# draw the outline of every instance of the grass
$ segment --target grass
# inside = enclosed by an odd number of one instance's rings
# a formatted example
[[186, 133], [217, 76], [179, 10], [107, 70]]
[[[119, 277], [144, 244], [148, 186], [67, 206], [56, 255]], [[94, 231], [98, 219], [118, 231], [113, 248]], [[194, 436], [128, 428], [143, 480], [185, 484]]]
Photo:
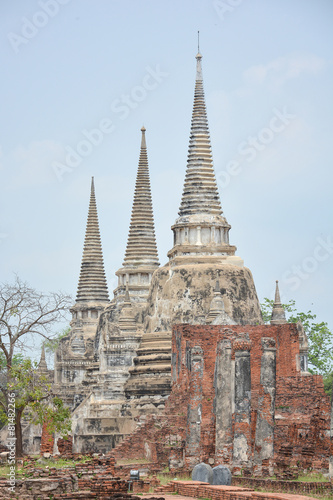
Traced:
[[123, 459], [117, 460], [116, 465], [123, 465], [140, 464], [146, 464], [150, 463], [150, 460], [143, 458], [139, 458], [141, 459]]
[[[289, 480], [291, 481], [306, 482], [330, 482], [329, 478], [320, 473], [310, 472], [306, 473], [303, 473], [299, 474], [297, 478], [293, 479]], [[264, 477], [250, 476], [250, 478], [255, 479], [269, 479], [274, 481], [275, 480], [279, 480], [281, 479], [277, 479], [276, 474], [272, 476]], [[242, 475], [238, 477], [248, 477]]]
[[[76, 460], [64, 459], [61, 458], [57, 459], [43, 459], [41, 463], [37, 462], [31, 463], [31, 466], [40, 469], [47, 469], [54, 468], [58, 469], [74, 467], [76, 464], [80, 464], [88, 462], [92, 460], [92, 458], [88, 456], [82, 456], [80, 460]], [[0, 466], [0, 477], [6, 477], [10, 470], [10, 466], [6, 464], [7, 465]], [[20, 476], [23, 477], [29, 474], [27, 470], [22, 467], [16, 467], [16, 477]], [[23, 465], [28, 465], [25, 461]]]
[[[93, 460], [90, 456], [86, 456], [82, 455], [80, 459], [76, 460], [69, 459], [63, 458], [59, 458], [55, 459], [55, 458], [44, 459], [42, 458], [41, 462], [35, 462], [32, 466], [36, 468], [46, 469], [55, 468], [59, 469], [73, 467], [78, 464], [79, 465]], [[25, 462], [24, 465], [28, 465]]]
[[175, 478], [180, 481], [191, 481], [191, 477], [189, 476], [184, 476], [180, 474], [180, 476], [177, 476], [177, 474], [175, 471], [174, 477], [170, 477], [170, 475], [165, 475], [162, 473], [157, 474], [156, 476], [160, 481], [161, 486], [163, 486], [167, 484]]
[[329, 478], [325, 477], [323, 474], [319, 473], [310, 473], [306, 474], [300, 474], [296, 480], [296, 481], [305, 482], [329, 482]]
[[[0, 478], [4, 478], [8, 479], [8, 475], [10, 471], [10, 466], [8, 465], [3, 465], [1, 466], [0, 467]], [[25, 475], [23, 469], [21, 469], [15, 468], [15, 473], [16, 477]]]
[[163, 486], [169, 483], [171, 479], [169, 479], [171, 478], [162, 474], [157, 474], [157, 479], [161, 480], [160, 481], [160, 485]]

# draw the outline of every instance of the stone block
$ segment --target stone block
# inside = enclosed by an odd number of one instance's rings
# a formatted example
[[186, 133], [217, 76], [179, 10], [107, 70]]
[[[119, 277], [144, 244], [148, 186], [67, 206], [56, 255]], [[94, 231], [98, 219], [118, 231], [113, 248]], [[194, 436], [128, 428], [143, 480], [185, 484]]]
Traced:
[[213, 483], [213, 470], [210, 465], [203, 463], [199, 463], [201, 464], [196, 465], [193, 470], [192, 473], [192, 480], [195, 481], [205, 482], [211, 484]]
[[231, 484], [231, 472], [229, 468], [225, 466], [221, 465], [219, 465], [213, 468], [213, 485], [223, 485], [230, 486]]

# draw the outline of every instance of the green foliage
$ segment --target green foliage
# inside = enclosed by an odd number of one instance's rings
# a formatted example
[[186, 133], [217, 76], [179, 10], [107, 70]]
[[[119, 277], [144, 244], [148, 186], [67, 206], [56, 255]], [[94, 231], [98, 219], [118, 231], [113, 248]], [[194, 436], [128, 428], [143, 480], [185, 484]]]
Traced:
[[296, 481], [303, 482], [329, 482], [329, 478], [318, 472], [310, 472], [306, 473], [301, 473], [296, 480]]
[[[297, 311], [294, 300], [290, 300], [288, 304], [281, 304], [287, 314], [287, 321], [291, 323], [301, 322], [307, 337], [309, 344], [309, 353], [308, 357], [309, 365], [309, 372], [323, 375], [325, 390], [329, 395], [332, 390], [333, 364], [333, 335], [326, 322], [316, 323], [316, 315], [309, 311], [305, 313]], [[266, 324], [270, 321], [274, 301], [267, 298], [266, 297], [261, 305], [263, 319]]]
[[[39, 372], [37, 363], [25, 358], [21, 355], [13, 356], [12, 368], [7, 373], [7, 386], [8, 392], [15, 401], [15, 408], [16, 412], [29, 419], [29, 421], [35, 424], [42, 424], [47, 421], [48, 432], [52, 433], [55, 431], [59, 432], [64, 436], [68, 435], [71, 426], [70, 417], [70, 410], [64, 407], [63, 401], [58, 397], [53, 395], [52, 388], [47, 376]], [[0, 407], [0, 420], [6, 423], [7, 418], [6, 407], [3, 394], [0, 397], [3, 403]]]
[[72, 328], [68, 327], [59, 332], [53, 337], [44, 341], [43, 343], [46, 353], [50, 354], [55, 352], [59, 345], [61, 340], [68, 335], [71, 329]]
[[[13, 367], [14, 366], [18, 366], [23, 362], [24, 358], [25, 357], [21, 354], [14, 354], [11, 362]], [[6, 367], [7, 363], [6, 358], [3, 352], [1, 350], [0, 352], [0, 373], [6, 371]]]
[[326, 393], [332, 397], [333, 376], [333, 373], [327, 374], [329, 375], [324, 376], [324, 389]]
[[59, 432], [63, 437], [67, 437], [71, 430], [71, 413], [69, 408], [64, 406], [62, 399], [57, 396], [51, 395], [45, 405], [38, 401], [32, 405], [31, 421], [36, 424], [40, 424], [47, 423], [47, 428], [49, 433]]
[[69, 307], [72, 302], [70, 297], [60, 292], [50, 293], [38, 292], [16, 276], [14, 283], [0, 283], [0, 420], [6, 421], [6, 414], [11, 413], [7, 420], [11, 425], [10, 432], [15, 433], [16, 441], [16, 457], [23, 456], [23, 448], [21, 418], [28, 415], [34, 421], [42, 422], [43, 417], [48, 418], [50, 428], [66, 434], [69, 429], [69, 411], [63, 407], [63, 402], [53, 395], [51, 387], [46, 377], [37, 368], [37, 364], [26, 358], [22, 354], [32, 340], [39, 336], [48, 341], [52, 336], [54, 325], [67, 316]]

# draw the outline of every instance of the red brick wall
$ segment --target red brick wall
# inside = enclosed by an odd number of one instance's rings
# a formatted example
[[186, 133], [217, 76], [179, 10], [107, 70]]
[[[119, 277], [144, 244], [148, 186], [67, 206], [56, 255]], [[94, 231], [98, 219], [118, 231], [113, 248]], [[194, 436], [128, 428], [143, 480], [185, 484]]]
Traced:
[[53, 454], [54, 438], [52, 434], [50, 434], [47, 428], [47, 424], [45, 422], [42, 427], [41, 444], [40, 448], [40, 452], [41, 454], [45, 453], [49, 453]]
[[324, 394], [322, 376], [302, 376], [298, 375], [294, 377], [288, 377], [278, 380], [275, 419], [276, 426], [275, 431], [275, 448], [277, 465], [283, 470], [286, 463], [307, 468], [312, 467], [318, 470], [327, 468], [327, 458], [330, 452], [329, 424], [330, 420], [330, 405], [329, 398]]
[[57, 441], [57, 445], [59, 453], [63, 456], [66, 455], [72, 455], [72, 450], [73, 440], [72, 436], [69, 435], [67, 438], [59, 438]]
[[[275, 450], [279, 450], [284, 442], [293, 445], [292, 455], [294, 464], [301, 461], [305, 465], [311, 460], [312, 467], [320, 469], [328, 467], [329, 445], [329, 428], [330, 414], [329, 399], [323, 389], [322, 376], [302, 376], [298, 370], [299, 340], [296, 324], [285, 324], [287, 325], [237, 326], [228, 327], [205, 325], [201, 326], [179, 325], [174, 326], [172, 349], [176, 363], [175, 370], [178, 376], [174, 383], [167, 407], [171, 412], [174, 401], [181, 399], [185, 408], [191, 396], [188, 383], [188, 370], [186, 364], [186, 347], [200, 346], [204, 351], [205, 362], [203, 380], [202, 423], [202, 461], [214, 455], [213, 445], [215, 434], [215, 425], [213, 411], [214, 390], [213, 383], [217, 342], [223, 338], [233, 338], [243, 332], [247, 332], [252, 342], [251, 357], [252, 426], [252, 445], [254, 441], [257, 405], [260, 388], [260, 373], [262, 349], [261, 344], [261, 337], [271, 337], [275, 339], [277, 351], [276, 368], [276, 423]], [[302, 436], [303, 441], [292, 439], [289, 434], [295, 432], [294, 428], [310, 430]], [[181, 356], [176, 354], [180, 346]], [[312, 451], [316, 448], [316, 458]]]
[[[299, 343], [298, 331], [295, 324], [276, 325], [244, 326], [182, 325], [174, 325], [172, 339], [173, 375], [172, 391], [166, 404], [164, 415], [151, 417], [145, 425], [115, 449], [115, 458], [134, 458], [145, 457], [164, 466], [168, 464], [170, 458], [177, 460], [182, 459], [187, 427], [187, 409], [191, 399], [188, 352], [192, 347], [199, 346], [204, 350], [204, 367], [202, 383], [202, 399], [201, 452], [200, 461], [206, 461], [215, 455], [215, 417], [213, 410], [215, 391], [213, 387], [217, 342], [225, 338], [232, 340], [240, 333], [247, 332], [252, 342], [251, 357], [251, 388], [252, 406], [251, 425], [252, 447], [254, 442], [260, 380], [261, 357], [262, 353], [261, 337], [273, 337], [276, 343], [276, 403], [274, 447], [277, 461], [282, 469], [285, 463], [309, 466], [310, 461], [313, 469], [327, 469], [330, 443], [329, 436], [329, 397], [324, 393], [322, 376], [301, 375], [298, 369]], [[169, 437], [177, 435], [177, 444], [173, 444]]]

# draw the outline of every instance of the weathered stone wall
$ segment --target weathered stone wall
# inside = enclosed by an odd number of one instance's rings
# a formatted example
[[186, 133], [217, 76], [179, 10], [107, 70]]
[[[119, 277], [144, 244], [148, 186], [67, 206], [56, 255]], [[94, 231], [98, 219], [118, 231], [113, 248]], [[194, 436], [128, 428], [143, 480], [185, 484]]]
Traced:
[[165, 265], [154, 272], [152, 279], [145, 322], [145, 331], [171, 331], [173, 325], [179, 323], [206, 324], [206, 317], [209, 312], [216, 281], [219, 280], [226, 313], [238, 324], [261, 324], [262, 320], [260, 307], [252, 275], [249, 269], [228, 264], [219, 264], [213, 263], [192, 263], [188, 265], [178, 266]]
[[234, 405], [235, 405], [233, 417], [234, 424], [233, 443], [233, 469], [234, 473], [241, 473], [241, 469], [251, 470], [252, 464], [251, 421], [251, 362], [250, 358], [251, 344], [247, 334], [243, 334], [233, 342], [233, 346], [235, 359], [235, 388]]
[[215, 448], [215, 454], [217, 461], [227, 465], [232, 464], [233, 440], [232, 417], [232, 410], [234, 398], [234, 391], [229, 389], [234, 387], [234, 363], [231, 358], [232, 349], [230, 339], [225, 339], [218, 342], [215, 369], [215, 378], [214, 382], [215, 392], [215, 409], [216, 425]]
[[274, 441], [274, 428], [275, 406], [276, 384], [276, 354], [275, 339], [265, 337], [261, 340], [263, 351], [261, 359], [261, 373], [255, 435], [254, 454], [254, 459], [253, 464], [255, 473], [260, 476], [263, 475], [273, 475]]

